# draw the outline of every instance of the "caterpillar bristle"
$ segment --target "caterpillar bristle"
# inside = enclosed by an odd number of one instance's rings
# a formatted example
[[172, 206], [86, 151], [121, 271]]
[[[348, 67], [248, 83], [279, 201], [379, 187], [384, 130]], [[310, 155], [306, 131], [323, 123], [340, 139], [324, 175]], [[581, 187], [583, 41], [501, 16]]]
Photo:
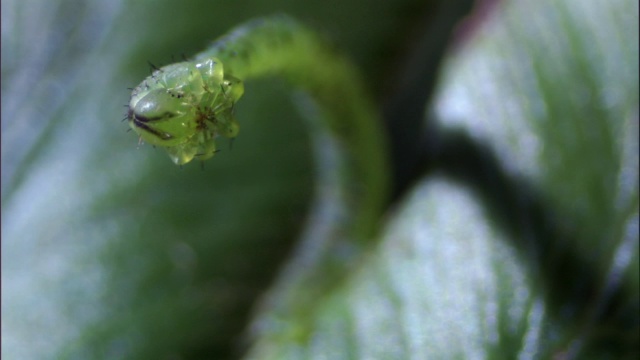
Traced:
[[156, 70], [160, 71], [160, 68], [159, 68], [149, 61], [146, 62], [150, 65], [150, 68], [151, 66], [152, 70]]

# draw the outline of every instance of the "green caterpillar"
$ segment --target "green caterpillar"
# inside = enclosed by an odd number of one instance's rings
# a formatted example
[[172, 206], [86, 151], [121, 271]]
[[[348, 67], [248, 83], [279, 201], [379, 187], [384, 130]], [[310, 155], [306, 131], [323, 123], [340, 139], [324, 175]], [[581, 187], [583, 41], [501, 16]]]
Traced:
[[240, 128], [234, 114], [236, 103], [244, 93], [244, 80], [261, 76], [278, 75], [285, 78], [293, 85], [305, 91], [318, 105], [320, 125], [337, 143], [343, 164], [338, 170], [343, 183], [350, 186], [349, 197], [365, 199], [351, 202], [366, 207], [365, 213], [378, 214], [386, 188], [386, 149], [380, 122], [374, 106], [364, 90], [356, 69], [313, 31], [287, 16], [280, 15], [250, 21], [217, 40], [206, 50], [196, 55], [192, 61], [183, 61], [157, 69], [132, 91], [127, 118], [130, 126], [140, 137], [141, 141], [165, 148], [174, 162], [181, 165], [194, 160], [206, 160], [216, 155], [216, 137], [236, 138]]
[[[234, 116], [235, 105], [244, 92], [244, 81], [261, 76], [278, 75], [309, 96], [315, 105], [305, 109], [305, 113], [314, 123], [311, 134], [316, 143], [316, 154], [319, 159], [331, 158], [331, 162], [321, 161], [318, 170], [319, 189], [331, 189], [318, 197], [318, 202], [331, 203], [344, 210], [339, 219], [319, 216], [316, 223], [331, 222], [329, 226], [319, 226], [328, 244], [313, 256], [314, 260], [295, 273], [298, 278], [293, 287], [301, 290], [291, 291], [305, 297], [293, 303], [287, 294], [276, 312], [285, 317], [307, 314], [305, 308], [325, 294], [328, 288], [337, 284], [339, 269], [347, 269], [348, 264], [344, 256], [344, 241], [353, 242], [368, 241], [374, 236], [385, 201], [387, 186], [387, 172], [386, 146], [376, 108], [364, 90], [356, 69], [313, 31], [283, 15], [248, 22], [216, 41], [207, 49], [194, 57], [193, 61], [184, 61], [157, 69], [132, 91], [128, 115], [130, 127], [139, 134], [141, 140], [165, 148], [175, 164], [185, 164], [193, 160], [206, 160], [216, 155], [216, 140], [218, 136], [233, 138], [238, 135], [239, 126]], [[327, 146], [327, 134], [332, 138]], [[347, 248], [356, 249], [351, 242]], [[326, 151], [329, 145], [334, 151]]]

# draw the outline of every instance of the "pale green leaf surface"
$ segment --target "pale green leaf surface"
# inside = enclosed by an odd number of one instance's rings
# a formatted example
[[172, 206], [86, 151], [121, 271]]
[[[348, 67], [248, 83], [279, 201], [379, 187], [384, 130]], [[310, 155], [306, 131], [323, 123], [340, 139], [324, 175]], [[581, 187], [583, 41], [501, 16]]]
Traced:
[[610, 236], [621, 239], [615, 232], [630, 214], [637, 210], [638, 88], [638, 68], [637, 1], [620, 1], [516, 2], [492, 14], [496, 21], [490, 21], [469, 41], [473, 43], [457, 51], [444, 76], [445, 85], [435, 103], [435, 113], [444, 128], [462, 128], [473, 138], [490, 147], [509, 172], [524, 177], [559, 209], [568, 228], [579, 228], [577, 235], [590, 243], [588, 247], [580, 245], [590, 256], [614, 249], [601, 240]]
[[[519, 1], [502, 7], [487, 24], [474, 35], [468, 46], [458, 49], [444, 73], [442, 90], [434, 103], [434, 117], [444, 133], [463, 132], [494, 156], [499, 166], [521, 187], [515, 191], [522, 198], [534, 198], [544, 209], [545, 222], [532, 231], [522, 224], [506, 226], [520, 227], [520, 241], [537, 233], [534, 244], [522, 244], [523, 251], [530, 251], [534, 267], [548, 285], [548, 299], [555, 304], [559, 317], [577, 326], [569, 354], [578, 353], [590, 341], [633, 345], [638, 352], [640, 295], [638, 241], [638, 3], [631, 1], [607, 1], [531, 2]], [[507, 189], [496, 189], [496, 193], [506, 193]]]
[[316, 332], [307, 346], [265, 339], [254, 348], [253, 359], [301, 358], [328, 359], [429, 359], [452, 358], [468, 359], [491, 358], [517, 358], [528, 359], [550, 352], [548, 344], [554, 336], [548, 336], [559, 330], [548, 322], [545, 306], [525, 265], [502, 233], [486, 220], [488, 214], [472, 192], [440, 175], [419, 183], [389, 218], [381, 243], [360, 266], [347, 283], [319, 309]]

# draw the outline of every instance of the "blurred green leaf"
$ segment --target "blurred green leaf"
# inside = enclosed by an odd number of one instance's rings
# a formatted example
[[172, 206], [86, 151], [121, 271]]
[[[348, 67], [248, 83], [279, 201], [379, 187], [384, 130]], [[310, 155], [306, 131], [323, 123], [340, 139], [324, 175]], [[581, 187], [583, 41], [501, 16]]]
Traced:
[[530, 358], [543, 349], [550, 355], [548, 334], [558, 333], [559, 327], [548, 322], [545, 306], [526, 267], [503, 233], [487, 222], [486, 212], [473, 193], [440, 175], [420, 183], [404, 200], [390, 218], [382, 242], [352, 275], [350, 280], [318, 310], [316, 332], [309, 344], [303, 346], [268, 338], [259, 343], [252, 354], [258, 359], [311, 358], [360, 359], [516, 358], [518, 353], [525, 358]]
[[[471, 39], [469, 46], [459, 49], [444, 75], [445, 86], [435, 103], [434, 114], [443, 140], [461, 133], [491, 157], [502, 171], [502, 176], [492, 169], [483, 174], [469, 175], [477, 186], [484, 180], [494, 202], [501, 201], [504, 214], [509, 197], [516, 206], [501, 221], [516, 237], [511, 241], [529, 255], [532, 271], [537, 273], [548, 303], [558, 320], [573, 324], [574, 328], [562, 346], [568, 357], [583, 356], [598, 348], [616, 354], [637, 355], [640, 350], [640, 306], [638, 242], [638, 67], [638, 4], [627, 1], [576, 1], [557, 3], [550, 1], [507, 5]], [[445, 154], [444, 166], [457, 172], [469, 164], [449, 166], [452, 162]], [[510, 186], [500, 187], [500, 176], [510, 179]]]

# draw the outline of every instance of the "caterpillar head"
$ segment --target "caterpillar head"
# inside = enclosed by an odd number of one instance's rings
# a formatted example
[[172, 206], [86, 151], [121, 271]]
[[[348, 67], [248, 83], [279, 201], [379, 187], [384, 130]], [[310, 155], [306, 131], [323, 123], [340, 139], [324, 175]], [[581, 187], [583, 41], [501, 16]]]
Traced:
[[141, 140], [154, 145], [165, 147], [171, 158], [177, 165], [185, 164], [194, 159], [205, 160], [215, 155], [216, 151], [215, 138], [219, 135], [229, 138], [237, 137], [239, 126], [233, 114], [235, 104], [244, 93], [243, 82], [229, 74], [224, 74], [222, 63], [217, 59], [213, 58], [198, 62], [181, 62], [166, 66], [156, 70], [133, 90], [129, 105], [128, 118], [130, 127], [140, 136]]

